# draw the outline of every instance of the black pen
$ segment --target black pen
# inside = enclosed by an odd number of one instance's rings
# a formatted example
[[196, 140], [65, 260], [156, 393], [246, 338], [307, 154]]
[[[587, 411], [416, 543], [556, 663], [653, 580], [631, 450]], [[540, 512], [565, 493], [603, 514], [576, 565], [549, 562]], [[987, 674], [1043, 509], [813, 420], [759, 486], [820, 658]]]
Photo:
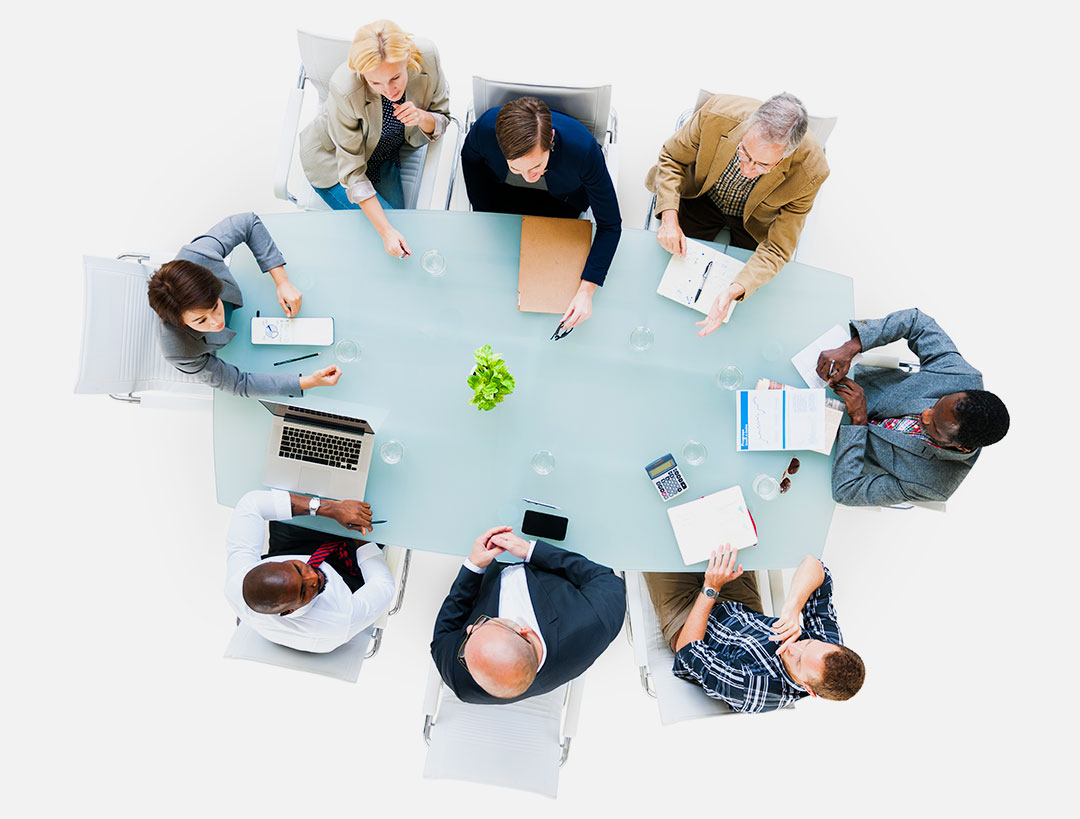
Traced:
[[386, 523], [389, 521], [384, 519], [385, 520], [379, 520], [371, 521], [371, 525], [382, 524]]
[[707, 264], [704, 272], [702, 280], [701, 285], [698, 290], [694, 299], [694, 303], [696, 304], [702, 292], [708, 275], [713, 262], [710, 260]]
[[318, 351], [310, 354], [277, 362], [274, 362], [273, 366], [277, 366], [303, 360], [321, 355]]

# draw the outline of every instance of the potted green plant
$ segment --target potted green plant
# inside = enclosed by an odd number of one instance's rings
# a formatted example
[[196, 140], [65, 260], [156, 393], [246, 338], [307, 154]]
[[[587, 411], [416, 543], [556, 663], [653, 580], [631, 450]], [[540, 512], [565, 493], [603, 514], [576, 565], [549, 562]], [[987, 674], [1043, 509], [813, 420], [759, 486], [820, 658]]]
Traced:
[[515, 388], [515, 380], [510, 374], [503, 359], [496, 356], [490, 345], [485, 345], [474, 352], [476, 363], [467, 381], [468, 386], [475, 391], [470, 403], [483, 411], [489, 411], [504, 400]]

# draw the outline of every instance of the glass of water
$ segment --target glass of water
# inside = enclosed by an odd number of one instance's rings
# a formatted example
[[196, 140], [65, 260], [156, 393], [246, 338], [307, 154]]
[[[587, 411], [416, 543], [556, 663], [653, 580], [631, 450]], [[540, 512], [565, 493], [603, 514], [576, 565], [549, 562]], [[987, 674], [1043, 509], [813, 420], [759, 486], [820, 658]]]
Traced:
[[699, 466], [704, 462], [707, 456], [707, 449], [701, 442], [694, 440], [687, 441], [682, 450], [683, 459], [691, 466]]
[[752, 486], [755, 493], [764, 500], [771, 501], [777, 498], [781, 494], [779, 482], [774, 478], [768, 475], [760, 474], [754, 478]]
[[729, 365], [716, 372], [716, 378], [717, 384], [727, 390], [735, 390], [739, 388], [743, 381], [743, 375], [741, 370], [737, 367], [733, 365]]
[[436, 249], [426, 251], [422, 256], [420, 260], [422, 269], [433, 277], [437, 278], [444, 275], [446, 268], [446, 261], [442, 254]]
[[391, 465], [399, 463], [403, 458], [405, 451], [404, 445], [398, 439], [391, 439], [383, 443], [380, 449], [380, 456], [384, 462]]
[[654, 339], [653, 332], [648, 327], [640, 326], [634, 329], [630, 335], [630, 345], [632, 349], [639, 352], [647, 350], [652, 346]]
[[552, 453], [546, 450], [540, 450], [534, 454], [531, 461], [532, 468], [538, 475], [549, 475], [555, 468], [555, 459]]
[[334, 348], [335, 356], [340, 363], [349, 363], [359, 359], [361, 352], [361, 348], [355, 341], [348, 339], [342, 339], [337, 342]]

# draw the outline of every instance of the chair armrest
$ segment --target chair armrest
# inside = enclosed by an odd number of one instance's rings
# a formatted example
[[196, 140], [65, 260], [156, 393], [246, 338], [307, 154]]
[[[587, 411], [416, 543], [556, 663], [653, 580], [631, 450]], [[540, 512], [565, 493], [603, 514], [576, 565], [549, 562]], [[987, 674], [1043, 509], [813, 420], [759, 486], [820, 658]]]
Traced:
[[288, 182], [303, 100], [306, 75], [302, 65], [297, 87], [290, 91], [285, 111], [274, 174], [274, 194], [276, 198], [297, 203], [297, 199], [288, 191]]
[[423, 733], [425, 744], [430, 745], [430, 733], [437, 719], [439, 708], [441, 691], [443, 684], [441, 677], [433, 661], [429, 661], [428, 679], [425, 691], [423, 707], [425, 718]]
[[627, 602], [627, 618], [634, 636], [633, 647], [635, 664], [639, 667], [648, 667], [648, 641], [649, 637], [646, 631], [646, 622], [642, 608], [642, 585], [644, 581], [640, 572], [632, 571], [627, 571], [624, 576]]
[[656, 230], [653, 217], [653, 213], [655, 209], [657, 199], [656, 194], [653, 194], [650, 200], [643, 229], [646, 230]]

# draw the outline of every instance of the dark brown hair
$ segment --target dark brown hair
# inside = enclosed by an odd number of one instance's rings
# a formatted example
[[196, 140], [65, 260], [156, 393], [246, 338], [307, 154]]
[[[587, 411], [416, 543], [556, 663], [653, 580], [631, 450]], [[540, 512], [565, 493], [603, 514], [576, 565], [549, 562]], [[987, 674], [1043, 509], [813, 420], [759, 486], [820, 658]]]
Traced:
[[824, 666], [822, 679], [813, 688], [815, 693], [822, 698], [832, 700], [848, 700], [862, 688], [865, 677], [865, 667], [859, 655], [844, 646], [837, 646], [835, 650], [825, 655], [823, 659]]
[[163, 321], [177, 327], [183, 326], [183, 312], [190, 310], [207, 310], [215, 307], [223, 288], [222, 281], [207, 268], [192, 261], [178, 259], [163, 264], [148, 282], [148, 296], [150, 305]]
[[509, 161], [517, 159], [530, 153], [539, 145], [543, 151], [550, 151], [552, 143], [552, 126], [550, 110], [544, 102], [535, 97], [524, 97], [504, 103], [496, 117], [495, 131], [498, 144], [505, 158]]

